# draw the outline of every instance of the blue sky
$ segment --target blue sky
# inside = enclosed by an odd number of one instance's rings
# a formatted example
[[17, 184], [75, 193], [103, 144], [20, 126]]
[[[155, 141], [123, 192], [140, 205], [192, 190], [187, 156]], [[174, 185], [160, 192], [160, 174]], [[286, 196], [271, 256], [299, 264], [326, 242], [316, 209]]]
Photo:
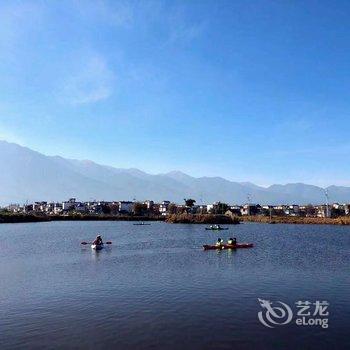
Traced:
[[91, 160], [119, 167], [136, 167], [151, 173], [180, 170], [195, 176], [220, 176], [239, 181], [250, 181], [264, 185], [275, 183], [302, 182], [320, 185], [350, 185], [349, 139], [350, 123], [350, 3], [345, 1], [94, 1], [1, 1], [0, 9], [0, 139], [16, 142], [46, 154]]

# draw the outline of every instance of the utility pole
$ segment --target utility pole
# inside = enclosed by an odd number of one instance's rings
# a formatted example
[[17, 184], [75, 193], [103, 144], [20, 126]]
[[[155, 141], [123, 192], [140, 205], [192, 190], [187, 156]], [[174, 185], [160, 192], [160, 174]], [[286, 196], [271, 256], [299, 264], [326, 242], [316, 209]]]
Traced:
[[251, 203], [251, 194], [248, 193], [247, 196], [247, 204], [250, 205]]
[[249, 215], [250, 217], [251, 214], [250, 210], [251, 206], [251, 194], [248, 193], [247, 196], [247, 215]]
[[200, 208], [200, 213], [203, 214], [203, 204], [204, 206], [203, 201], [203, 197], [202, 199], [203, 195], [204, 194], [200, 193], [200, 204], [201, 210]]
[[329, 215], [329, 200], [328, 189], [325, 189], [324, 191], [326, 199], [326, 216], [328, 219]]

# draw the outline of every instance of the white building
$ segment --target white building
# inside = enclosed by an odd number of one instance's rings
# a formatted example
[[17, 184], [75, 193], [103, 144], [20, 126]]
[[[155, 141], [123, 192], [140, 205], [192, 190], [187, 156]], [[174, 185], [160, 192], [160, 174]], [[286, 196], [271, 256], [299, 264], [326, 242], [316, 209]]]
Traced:
[[62, 202], [62, 210], [74, 210], [77, 203], [76, 204], [76, 200], [75, 198], [71, 198], [67, 201]]
[[350, 215], [350, 204], [344, 204], [344, 207], [345, 215]]
[[212, 204], [207, 205], [207, 212], [210, 213], [215, 213], [219, 208], [220, 202], [215, 202]]
[[44, 212], [46, 210], [47, 202], [45, 201], [41, 202], [35, 202], [33, 205], [33, 210], [37, 212]]
[[287, 208], [286, 207], [285, 205], [277, 205], [273, 206], [273, 209], [276, 211], [283, 211]]
[[332, 207], [329, 205], [322, 205], [317, 207], [317, 217], [326, 218], [330, 218], [332, 215]]
[[21, 208], [19, 204], [11, 204], [6, 208], [10, 211], [13, 212], [19, 212]]
[[170, 201], [163, 201], [159, 206], [159, 211], [161, 215], [167, 215], [168, 208], [170, 204]]
[[154, 204], [154, 201], [151, 200], [147, 200], [142, 203], [145, 204], [147, 208], [147, 210], [151, 210]]
[[284, 211], [286, 215], [293, 216], [298, 216], [300, 211], [299, 205], [288, 205], [285, 209]]
[[198, 213], [205, 214], [207, 213], [207, 205], [200, 205], [198, 211], [200, 212]]
[[118, 206], [119, 204], [119, 212], [124, 213], [132, 213], [133, 209], [133, 207], [134, 203], [130, 201], [119, 201]]
[[85, 213], [87, 210], [87, 208], [85, 204], [84, 203], [80, 203], [79, 201], [75, 207], [75, 211], [81, 213]]
[[249, 215], [253, 215], [257, 213], [256, 212], [257, 205], [253, 204], [246, 204], [240, 209], [242, 217], [244, 215], [251, 216]]
[[63, 209], [62, 210], [62, 206], [63, 208], [62, 203], [55, 203], [54, 206], [53, 210], [54, 214], [59, 214], [61, 213]]
[[54, 211], [54, 209], [55, 203], [51, 202], [52, 203], [48, 203], [45, 209], [46, 212], [49, 213], [53, 213]]

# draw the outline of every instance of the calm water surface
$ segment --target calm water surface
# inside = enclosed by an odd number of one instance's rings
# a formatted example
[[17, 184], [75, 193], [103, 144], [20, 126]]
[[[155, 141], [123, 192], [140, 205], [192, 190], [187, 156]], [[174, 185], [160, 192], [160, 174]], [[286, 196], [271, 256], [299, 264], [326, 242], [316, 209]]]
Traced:
[[[207, 231], [200, 225], [172, 225], [153, 222], [151, 226], [135, 226], [129, 222], [51, 222], [53, 223], [0, 224], [0, 307], [0, 349], [67, 348], [97, 349], [101, 348], [158, 349], [208, 349], [275, 348], [306, 349], [349, 348], [350, 304], [350, 270], [349, 266], [350, 246], [350, 227], [289, 225], [242, 224], [218, 233]], [[283, 302], [295, 309], [294, 302], [301, 300], [329, 300], [329, 329], [324, 329], [318, 326], [298, 326], [292, 323], [271, 329], [265, 327], [258, 321], [258, 313], [261, 309], [257, 298]], [[233, 251], [202, 251], [202, 244], [215, 242], [218, 234], [224, 239], [234, 235], [242, 242], [255, 242], [255, 248]], [[107, 240], [113, 241], [113, 246], [97, 253], [79, 243], [84, 240], [90, 240], [99, 232]]]

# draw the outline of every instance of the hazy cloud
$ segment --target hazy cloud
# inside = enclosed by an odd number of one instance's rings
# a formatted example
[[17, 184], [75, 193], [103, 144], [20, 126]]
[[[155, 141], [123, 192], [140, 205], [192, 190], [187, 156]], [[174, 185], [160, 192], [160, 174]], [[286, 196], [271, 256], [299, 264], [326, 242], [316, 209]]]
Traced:
[[179, 23], [176, 25], [172, 25], [170, 30], [169, 37], [169, 41], [170, 43], [177, 42], [187, 43], [191, 42], [197, 38], [201, 35], [204, 29], [204, 25], [202, 24], [187, 25], [184, 23]]
[[100, 101], [106, 99], [112, 95], [113, 91], [113, 83], [115, 79], [115, 75], [108, 66], [103, 56], [96, 54], [89, 54], [80, 59], [80, 64], [78, 69], [69, 73], [67, 79], [64, 80], [59, 91], [60, 99], [74, 105], [91, 103]]
[[75, 0], [74, 3], [75, 7], [81, 15], [90, 20], [103, 23], [108, 25], [126, 27], [130, 26], [133, 21], [134, 14], [133, 7], [130, 2], [122, 1], [110, 1], [112, 2], [101, 0]]
[[24, 144], [23, 140], [16, 134], [11, 131], [10, 131], [2, 125], [0, 125], [0, 140], [3, 140], [9, 142], [13, 142], [19, 144]]
[[205, 23], [200, 21], [195, 21], [188, 19], [186, 8], [182, 7], [175, 7], [173, 11], [169, 14], [167, 14], [166, 19], [169, 30], [169, 43], [180, 42], [185, 44], [191, 42], [201, 36], [205, 28]]

